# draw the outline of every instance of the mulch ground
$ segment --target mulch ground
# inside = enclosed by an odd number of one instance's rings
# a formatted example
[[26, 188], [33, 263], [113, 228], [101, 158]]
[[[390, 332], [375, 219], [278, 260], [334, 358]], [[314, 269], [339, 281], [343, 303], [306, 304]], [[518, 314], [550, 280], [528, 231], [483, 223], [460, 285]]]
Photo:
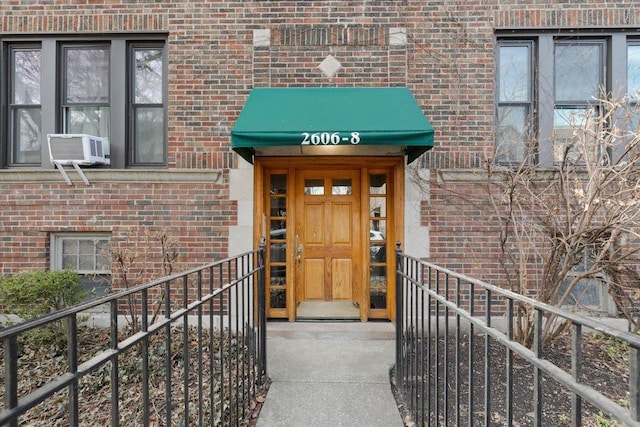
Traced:
[[[583, 357], [581, 381], [622, 406], [628, 405], [629, 364], [628, 359], [628, 348], [618, 341], [595, 334], [585, 334], [582, 349]], [[449, 425], [455, 425], [455, 417], [459, 412], [462, 425], [467, 425], [469, 413], [473, 413], [473, 425], [485, 425], [485, 343], [483, 335], [474, 337], [472, 362], [473, 394], [473, 411], [469, 410], [468, 386], [469, 364], [468, 337], [461, 338], [458, 364], [462, 380], [460, 386], [460, 406], [455, 403], [455, 347], [454, 338], [449, 338], [449, 356], [447, 413]], [[534, 403], [534, 371], [532, 366], [522, 358], [514, 355], [513, 362], [513, 382], [512, 395], [513, 423], [515, 427], [533, 425]], [[489, 379], [490, 412], [488, 417], [490, 426], [506, 426], [506, 378], [507, 366], [506, 349], [493, 340], [490, 340], [489, 351], [490, 368]], [[542, 425], [562, 427], [571, 425], [572, 394], [552, 378], [543, 374], [541, 378], [542, 398]], [[424, 414], [425, 426], [445, 425], [444, 381], [439, 381], [436, 395], [433, 369], [429, 379], [432, 389], [430, 399], [420, 391], [414, 394], [414, 399], [420, 402], [417, 406], [431, 413], [431, 418]], [[571, 373], [571, 348], [569, 335], [543, 347], [543, 358], [567, 372]], [[611, 417], [583, 402], [582, 426], [619, 426]], [[409, 417], [410, 393], [402, 393], [392, 386], [400, 410], [407, 426], [420, 425]], [[444, 342], [441, 338], [439, 342], [439, 358], [438, 363], [441, 378], [444, 371]], [[431, 354], [430, 365], [435, 366], [435, 355]], [[431, 411], [426, 410], [428, 401], [431, 401]], [[422, 359], [427, 367], [430, 361]], [[431, 349], [436, 349], [433, 341]]]
[[[582, 381], [622, 406], [628, 405], [629, 364], [627, 348], [616, 340], [585, 334], [583, 345]], [[472, 411], [468, 407], [468, 388], [469, 364], [468, 337], [462, 336], [458, 363], [462, 380], [460, 387], [460, 405], [456, 407], [454, 363], [450, 363], [447, 388], [448, 392], [447, 411], [450, 426], [455, 424], [455, 416], [459, 411], [463, 425], [467, 425], [468, 413], [473, 412], [473, 425], [484, 425], [485, 344], [483, 336], [475, 336], [472, 366], [474, 388]], [[111, 405], [109, 369], [107, 365], [83, 378], [80, 383], [80, 425], [108, 425]], [[220, 391], [216, 386], [216, 404], [203, 407], [207, 419], [215, 418], [214, 425], [236, 424], [230, 420], [234, 417], [240, 426], [255, 426], [267, 392], [268, 384], [255, 394], [233, 392], [234, 405], [218, 396]], [[32, 390], [47, 380], [65, 371], [65, 350], [61, 348], [40, 348], [29, 349], [23, 347], [20, 362], [20, 372], [29, 374], [20, 376], [20, 388], [23, 393]], [[140, 425], [142, 420], [139, 354], [133, 354], [120, 362], [120, 413], [122, 425]], [[521, 358], [513, 356], [513, 388], [512, 401], [514, 426], [531, 426], [533, 421], [533, 367]], [[491, 339], [489, 350], [490, 364], [490, 426], [505, 426], [506, 378], [506, 350]], [[571, 394], [552, 378], [541, 375], [543, 425], [562, 427], [571, 426]], [[150, 379], [151, 425], [164, 426], [164, 341], [159, 337], [151, 345], [150, 362], [153, 374]], [[175, 395], [172, 425], [191, 425], [197, 412], [195, 408], [187, 422], [179, 409], [183, 404], [180, 397], [184, 395], [182, 374], [185, 361], [191, 366], [196, 366], [196, 360], [184, 361], [180, 359], [183, 335], [179, 329], [171, 331], [174, 351], [173, 391]], [[59, 392], [21, 420], [32, 426], [51, 426], [68, 424], [66, 392]], [[543, 348], [544, 358], [564, 370], [570, 373], [571, 361], [570, 337], [565, 337]], [[440, 380], [436, 394], [433, 371], [430, 377], [432, 391], [430, 398], [432, 419], [426, 426], [444, 425], [445, 407], [444, 397], [445, 384]], [[108, 347], [109, 338], [105, 330], [87, 329], [82, 333], [80, 351], [88, 356]], [[611, 418], [583, 402], [583, 426], [619, 426]], [[207, 355], [213, 351], [216, 364], [222, 363], [215, 355], [219, 354], [221, 342], [217, 336], [212, 348], [204, 348], [197, 341], [194, 331], [190, 329], [190, 355], [195, 355], [197, 346]], [[391, 382], [400, 412], [408, 426], [414, 425], [408, 414], [408, 396], [398, 391]], [[440, 339], [438, 364], [440, 373], [444, 372], [444, 342]], [[230, 368], [235, 372], [252, 362], [240, 359], [234, 362]], [[454, 362], [454, 338], [449, 338], [448, 361]], [[416, 397], [426, 409], [428, 400], [424, 394]], [[435, 356], [432, 351], [431, 361], [423, 360], [425, 366], [435, 366]], [[190, 379], [189, 389], [196, 390], [196, 377]], [[234, 407], [240, 409], [241, 413], [231, 413]], [[210, 385], [206, 383], [202, 385], [206, 391]], [[251, 386], [244, 381], [247, 390]]]
[[[185, 426], [198, 425], [201, 415], [206, 425], [225, 426], [253, 426], [264, 402], [268, 383], [261, 388], [254, 386], [256, 378], [255, 363], [248, 349], [255, 344], [251, 339], [216, 331], [212, 341], [206, 332], [202, 342], [195, 328], [188, 328], [188, 359], [184, 359], [184, 334], [182, 328], [172, 328], [170, 357], [171, 419], [167, 424], [166, 417], [167, 412], [166, 337], [161, 332], [149, 338], [149, 396], [149, 410], [148, 421], [151, 426]], [[23, 396], [68, 371], [66, 341], [46, 342], [28, 340], [21, 343], [18, 364], [19, 394]], [[118, 408], [120, 426], [144, 425], [141, 354], [139, 346], [132, 346], [127, 353], [118, 359], [118, 383], [119, 387]], [[111, 366], [109, 362], [81, 378], [79, 382], [79, 426], [111, 426]], [[44, 401], [20, 418], [20, 425], [52, 427], [69, 425], [69, 400], [67, 390], [63, 389]], [[80, 363], [109, 348], [109, 330], [81, 327], [78, 336], [78, 350]], [[4, 360], [4, 351], [0, 346], [0, 365]], [[189, 372], [188, 385], [184, 380], [184, 372]], [[4, 388], [0, 386], [0, 399], [4, 399]], [[198, 358], [199, 351], [202, 355], [202, 364]], [[0, 366], [0, 377], [5, 367]], [[203, 399], [198, 398], [202, 389]], [[201, 377], [196, 375], [201, 368]]]

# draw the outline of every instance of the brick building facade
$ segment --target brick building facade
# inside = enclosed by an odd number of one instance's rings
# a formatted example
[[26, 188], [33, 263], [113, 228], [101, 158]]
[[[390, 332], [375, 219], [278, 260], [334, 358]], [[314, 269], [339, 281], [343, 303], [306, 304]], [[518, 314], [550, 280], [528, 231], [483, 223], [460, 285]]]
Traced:
[[[340, 279], [366, 283], [343, 298], [361, 307], [359, 318], [393, 318], [390, 304], [371, 305], [373, 268], [380, 268], [378, 290], [392, 294], [394, 282], [388, 272], [394, 241], [400, 241], [408, 252], [471, 275], [500, 283], [502, 271], [496, 260], [496, 229], [485, 213], [466, 204], [463, 196], [478, 190], [471, 173], [495, 152], [499, 46], [524, 47], [525, 56], [533, 59], [532, 74], [537, 75], [557, 40], [589, 40], [602, 56], [602, 83], [609, 88], [626, 86], [625, 58], [640, 38], [640, 11], [634, 1], [604, 2], [475, 0], [471, 1], [248, 1], [4, 0], [0, 6], [1, 89], [0, 142], [0, 203], [3, 207], [0, 234], [0, 275], [31, 269], [74, 267], [84, 272], [100, 272], [102, 243], [146, 253], [151, 275], [161, 270], [157, 246], [148, 244], [148, 236], [162, 231], [171, 236], [180, 255], [179, 267], [189, 267], [251, 249], [269, 226], [272, 276], [281, 267], [284, 280], [271, 280], [272, 317], [296, 318], [295, 306], [304, 298], [330, 300], [331, 295], [316, 295], [296, 282], [312, 279], [298, 272], [294, 252], [309, 212], [294, 200], [312, 170], [337, 171], [355, 163], [354, 186], [370, 204], [381, 198], [383, 215], [357, 203], [359, 226], [351, 230], [359, 259]], [[230, 134], [253, 88], [407, 87], [435, 130], [435, 148], [408, 166], [400, 154], [375, 149], [334, 157], [316, 153], [293, 156], [278, 150], [256, 153], [253, 166], [232, 151]], [[73, 169], [69, 186], [48, 158], [47, 134], [100, 133], [111, 141], [110, 165], [83, 167], [90, 185], [84, 185]], [[535, 82], [530, 97], [504, 106], [522, 108], [539, 122], [540, 135], [547, 125], [540, 106], [546, 96]], [[374, 261], [370, 253], [381, 238], [387, 256]], [[286, 246], [284, 259], [275, 259], [275, 245]], [[275, 236], [278, 220], [287, 231], [286, 236]], [[273, 196], [276, 187], [290, 198], [281, 201]], [[322, 176], [343, 183], [346, 178], [336, 173]], [[329, 71], [320, 67], [324, 60], [337, 61]], [[322, 272], [323, 266], [310, 261], [307, 268]], [[385, 222], [383, 238], [376, 237], [380, 221]], [[279, 202], [288, 212], [275, 212]], [[345, 260], [327, 260], [337, 266]]]

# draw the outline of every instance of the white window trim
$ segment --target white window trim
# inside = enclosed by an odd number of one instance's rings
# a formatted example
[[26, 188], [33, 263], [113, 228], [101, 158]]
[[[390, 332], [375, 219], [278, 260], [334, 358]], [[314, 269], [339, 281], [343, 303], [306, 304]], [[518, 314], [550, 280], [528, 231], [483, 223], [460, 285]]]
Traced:
[[[72, 232], [63, 232], [59, 233], [51, 233], [50, 238], [50, 270], [62, 270], [65, 268], [62, 264], [62, 247], [63, 241], [67, 239], [82, 240], [104, 240], [108, 242], [111, 237], [111, 233], [94, 233]], [[111, 269], [107, 270], [73, 270], [82, 275], [96, 274], [103, 275], [112, 275]]]

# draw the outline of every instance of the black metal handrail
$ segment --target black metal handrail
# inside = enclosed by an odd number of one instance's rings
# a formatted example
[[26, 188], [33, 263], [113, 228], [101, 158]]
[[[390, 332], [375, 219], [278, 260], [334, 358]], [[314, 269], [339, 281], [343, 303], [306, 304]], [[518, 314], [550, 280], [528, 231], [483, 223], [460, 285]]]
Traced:
[[[138, 371], [140, 378], [142, 414], [137, 424], [174, 425], [177, 413], [183, 425], [239, 425], [250, 409], [252, 402], [267, 384], [266, 354], [265, 251], [263, 243], [259, 249], [160, 279], [36, 319], [0, 329], [4, 355], [4, 406], [0, 414], [0, 425], [16, 426], [46, 400], [65, 391], [61, 425], [88, 425], [86, 420], [81, 422], [83, 408], [90, 407], [92, 396], [81, 395], [79, 381], [102, 368], [110, 370], [110, 425], [119, 426], [122, 395], [127, 391], [120, 388], [121, 376], [119, 366], [126, 357], [140, 357]], [[38, 387], [24, 391], [20, 380], [39, 373], [20, 366], [22, 339], [26, 334], [46, 327], [55, 322], [62, 322], [66, 327], [66, 356], [62, 362], [68, 372], [49, 378], [41, 379]], [[79, 331], [85, 318], [99, 317], [96, 312], [105, 307], [109, 340], [104, 349], [94, 354], [82, 354], [83, 345], [79, 340]], [[148, 384], [153, 368], [149, 359], [161, 356], [165, 360], [159, 369], [163, 372], [163, 384]], [[152, 394], [164, 394], [164, 408], [151, 410]], [[175, 384], [176, 375], [182, 378], [181, 391]]]
[[[610, 327], [594, 318], [589, 318], [543, 303], [404, 254], [398, 245], [396, 252], [396, 355], [395, 380], [407, 408], [417, 425], [491, 425], [495, 423], [496, 409], [492, 403], [498, 393], [503, 393], [499, 425], [523, 424], [521, 418], [514, 422], [514, 355], [532, 368], [531, 406], [525, 425], [542, 426], [551, 422], [543, 416], [544, 387], [560, 388], [570, 395], [571, 414], [561, 414], [574, 426], [581, 426], [586, 405], [591, 405], [604, 417], [611, 418], [626, 426], [640, 426], [640, 336]], [[584, 334], [590, 330], [625, 343], [629, 349], [628, 408], [606, 396], [603, 391], [587, 381], [582, 371], [583, 359], [582, 349]], [[571, 338], [570, 368], [560, 367], [545, 358], [542, 336], [545, 322], [570, 322]], [[532, 350], [514, 340], [514, 324], [517, 315], [516, 310], [526, 306], [534, 315], [534, 337]], [[504, 390], [500, 391], [492, 379], [498, 362], [505, 363]], [[504, 360], [492, 360], [491, 344], [496, 344], [504, 350]], [[474, 362], [480, 362], [481, 368], [474, 374]], [[473, 396], [480, 389], [483, 396]]]

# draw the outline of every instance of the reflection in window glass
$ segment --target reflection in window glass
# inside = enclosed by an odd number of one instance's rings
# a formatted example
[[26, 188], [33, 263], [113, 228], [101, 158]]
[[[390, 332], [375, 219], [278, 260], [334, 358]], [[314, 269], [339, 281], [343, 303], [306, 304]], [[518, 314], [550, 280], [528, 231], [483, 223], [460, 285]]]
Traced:
[[386, 290], [382, 289], [378, 289], [374, 290], [371, 290], [370, 297], [370, 309], [386, 309], [387, 307], [386, 294]]
[[164, 68], [163, 49], [156, 47], [133, 46], [133, 61], [135, 65], [132, 78], [133, 84], [132, 113], [134, 134], [132, 160], [134, 164], [163, 164], [165, 160], [165, 131], [164, 90], [163, 80]]
[[[585, 277], [578, 281], [570, 291], [568, 298], [563, 305], [573, 308], [581, 308], [585, 309], [605, 312], [608, 308], [606, 299], [608, 286], [605, 277], [596, 274], [596, 277]], [[589, 246], [582, 252], [580, 261], [573, 269], [572, 274], [578, 274], [590, 271], [593, 267], [596, 260], [596, 254], [599, 249], [594, 246]], [[573, 278], [569, 277], [562, 285], [560, 291], [560, 295], [563, 295], [567, 290]]]
[[387, 174], [371, 173], [369, 176], [369, 225], [369, 291], [370, 309], [375, 310], [385, 310], [387, 306], [387, 216]]
[[371, 266], [370, 271], [370, 309], [387, 309], [387, 290], [386, 267], [382, 266]]
[[13, 81], [11, 86], [12, 90], [12, 103], [26, 105], [40, 105], [40, 99], [41, 63], [41, 54], [39, 49], [14, 49], [12, 52], [13, 71], [12, 76]]
[[602, 45], [598, 43], [572, 43], [557, 43], [555, 50], [555, 85], [556, 101], [590, 101], [600, 96], [602, 61]]
[[270, 194], [285, 194], [287, 187], [287, 179], [285, 174], [275, 174], [270, 176]]
[[[567, 300], [565, 301], [564, 306], [569, 307], [579, 307], [599, 311], [605, 311], [601, 300], [601, 296], [603, 288], [606, 288], [606, 284], [600, 279], [583, 279], [574, 285]], [[560, 290], [561, 295], [565, 293], [568, 287], [568, 282], [563, 283]]]
[[271, 287], [286, 286], [286, 275], [284, 274], [285, 270], [285, 266], [281, 266], [275, 267], [271, 266], [271, 278], [269, 283]]
[[[627, 129], [633, 134], [637, 133], [639, 129], [638, 126], [640, 115], [640, 103], [637, 102], [640, 100], [640, 44], [634, 44], [627, 47], [627, 57], [628, 63], [627, 67], [628, 83], [628, 92], [633, 101], [630, 107], [630, 119], [627, 125]], [[631, 134], [628, 138], [632, 139]]]
[[640, 45], [629, 45], [627, 48], [627, 90], [630, 96], [635, 99], [640, 99]]
[[109, 82], [110, 62], [109, 58], [110, 52], [108, 46], [84, 46], [82, 47], [65, 47], [64, 52], [64, 89], [63, 106], [65, 133], [83, 133], [106, 138], [110, 138], [110, 119], [109, 96], [110, 86]]
[[387, 217], [386, 204], [386, 197], [371, 197], [370, 202], [370, 216], [375, 218], [378, 217]]
[[271, 220], [270, 227], [270, 237], [273, 241], [274, 239], [281, 240], [286, 240], [286, 233], [285, 222], [282, 220]]
[[640, 99], [640, 45], [629, 45], [627, 49], [628, 67], [627, 73], [628, 77], [628, 91], [629, 95], [636, 99]]
[[519, 163], [526, 159], [529, 129], [531, 125], [531, 116], [533, 97], [532, 91], [533, 83], [533, 60], [532, 55], [533, 43], [528, 41], [502, 41], [499, 47], [497, 59], [499, 77], [498, 88], [498, 95], [499, 103], [497, 108], [496, 145], [496, 162], [501, 163]]
[[370, 288], [386, 288], [387, 285], [386, 266], [372, 266], [370, 270]]
[[[287, 274], [286, 221], [287, 191], [287, 174], [269, 174], [268, 177], [270, 195], [268, 200], [269, 204], [267, 211], [269, 216], [268, 221], [269, 233], [267, 237], [268, 241], [268, 281], [269, 309], [286, 309], [286, 278]], [[271, 311], [271, 315], [275, 314]]]
[[[276, 243], [271, 243], [270, 248], [270, 262], [275, 263], [282, 263], [286, 262], [286, 244], [283, 242], [278, 242]], [[272, 274], [274, 271], [275, 267], [272, 266]]]
[[134, 48], [135, 64], [135, 104], [162, 104], [163, 100], [162, 82], [163, 80], [163, 50], [154, 48]]
[[94, 246], [93, 242], [85, 240], [80, 240], [78, 259], [79, 270], [95, 270], [95, 265]]
[[14, 141], [12, 147], [12, 163], [19, 164], [41, 164], [41, 110], [38, 106], [37, 108], [12, 108], [12, 113], [14, 116], [14, 121], [12, 130]]
[[[554, 112], [554, 161], [558, 163], [562, 161], [566, 156], [569, 161], [579, 161], [584, 152], [583, 148], [586, 147], [587, 149], [595, 147], [595, 140], [589, 140], [584, 138], [595, 138], [595, 114], [593, 109], [587, 108], [557, 108]], [[589, 154], [594, 154], [589, 150]]]
[[67, 104], [104, 103], [108, 103], [109, 99], [109, 47], [81, 47], [79, 48], [67, 48], [65, 51], [65, 101]]
[[370, 178], [370, 194], [375, 195], [382, 195], [386, 194], [386, 174], [371, 174], [369, 178]]
[[286, 198], [282, 197], [270, 197], [270, 215], [278, 217], [286, 217]]
[[352, 195], [352, 179], [332, 179], [332, 195]]
[[110, 112], [108, 107], [97, 107], [99, 106], [83, 107], [79, 106], [77, 107], [69, 107], [67, 110], [67, 132], [75, 134], [86, 134], [96, 136], [100, 136], [108, 138], [110, 130]]
[[304, 194], [309, 195], [324, 195], [324, 179], [305, 179], [305, 187]]
[[499, 50], [499, 102], [518, 101], [527, 101], [531, 98], [530, 93], [531, 71], [529, 45], [513, 45], [509, 46], [501, 46]]
[[370, 240], [375, 241], [386, 240], [387, 231], [386, 228], [386, 220], [370, 219]]
[[[605, 277], [598, 274], [594, 277], [586, 277], [579, 280], [570, 291], [567, 299], [563, 305], [568, 308], [575, 309], [585, 309], [591, 311], [606, 312], [610, 309], [608, 298], [608, 285]], [[580, 274], [591, 270], [595, 262], [597, 249], [596, 247], [588, 247], [582, 254], [581, 260], [573, 269], [572, 274]], [[573, 278], [569, 277], [562, 285], [560, 291], [560, 296], [565, 294]]]
[[[382, 240], [376, 238], [372, 238], [370, 246], [370, 260], [371, 264], [380, 263], [386, 263], [386, 243]], [[384, 275], [379, 273], [383, 273], [382, 267], [373, 273], [377, 273], [373, 275]]]
[[40, 49], [19, 47], [11, 50], [10, 99], [10, 131], [11, 135], [10, 164], [41, 164], [41, 107], [40, 103], [41, 55]]
[[164, 163], [164, 112], [162, 108], [141, 108], [136, 108], [134, 129], [135, 127], [134, 163]]
[[497, 139], [496, 156], [496, 161], [500, 163], [518, 163], [524, 160], [527, 154], [527, 130], [529, 127], [529, 105], [520, 105], [518, 106], [504, 106], [498, 107]]
[[286, 289], [282, 288], [277, 289], [270, 289], [270, 308], [278, 309], [282, 309], [286, 308]]

